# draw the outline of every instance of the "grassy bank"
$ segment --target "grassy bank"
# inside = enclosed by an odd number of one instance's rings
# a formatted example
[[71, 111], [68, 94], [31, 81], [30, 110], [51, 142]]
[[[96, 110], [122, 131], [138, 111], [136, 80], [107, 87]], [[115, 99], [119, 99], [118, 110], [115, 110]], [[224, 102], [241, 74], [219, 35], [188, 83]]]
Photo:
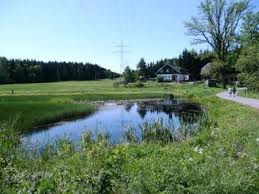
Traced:
[[241, 91], [243, 92], [239, 92], [238, 95], [245, 97], [257, 99], [259, 99], [259, 92], [253, 92], [249, 91], [251, 92], [247, 91]]
[[257, 110], [219, 99], [210, 94], [197, 97], [193, 99], [208, 106], [210, 121], [216, 124], [202, 129], [195, 137], [180, 142], [161, 144], [157, 142], [134, 144], [110, 145], [105, 139], [101, 138], [95, 142], [86, 137], [82, 141], [82, 150], [76, 151], [71, 143], [65, 140], [59, 142], [58, 148], [48, 147], [40, 157], [28, 156], [17, 148], [17, 135], [6, 127], [0, 134], [0, 154], [1, 162], [0, 193], [7, 193], [27, 192], [36, 193], [142, 193], [257, 193], [259, 188], [258, 170], [259, 150], [259, 122], [258, 118], [259, 114]]
[[[98, 100], [140, 99], [153, 98], [160, 98], [169, 93], [176, 95], [190, 97], [197, 97], [212, 94], [220, 90], [218, 89], [209, 89], [201, 85], [194, 86], [187, 84], [182, 85], [171, 83], [166, 84], [153, 82], [148, 82], [144, 84], [144, 88], [130, 87], [125, 87], [113, 88], [113, 80], [102, 80], [100, 81], [84, 81], [80, 82], [76, 81], [47, 83], [25, 84], [16, 84], [0, 85], [0, 121], [9, 121], [17, 118], [16, 127], [22, 130], [28, 129], [38, 125], [50, 123], [71, 117], [89, 113], [93, 111], [94, 107], [88, 105], [87, 101]], [[10, 94], [13, 89], [14, 94]]]
[[74, 117], [85, 115], [89, 114], [94, 111], [95, 107], [91, 105], [85, 104], [81, 104], [74, 102], [69, 102], [47, 101], [15, 101], [11, 102], [0, 102], [1, 113], [0, 119], [4, 122], [11, 123], [15, 120], [14, 128], [23, 131], [31, 128], [37, 126], [51, 123], [56, 122], [61, 120], [70, 119]]

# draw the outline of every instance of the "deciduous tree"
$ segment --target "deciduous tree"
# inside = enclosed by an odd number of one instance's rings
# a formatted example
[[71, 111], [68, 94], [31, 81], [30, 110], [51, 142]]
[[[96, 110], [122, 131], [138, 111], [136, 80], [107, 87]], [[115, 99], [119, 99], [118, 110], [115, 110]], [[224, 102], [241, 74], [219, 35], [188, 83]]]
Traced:
[[250, 88], [251, 89], [259, 89], [259, 12], [255, 13], [250, 12], [244, 19], [244, 21], [241, 30], [241, 39], [240, 37], [242, 47], [241, 49], [241, 53], [237, 62], [237, 68], [240, 72], [239, 77], [241, 81], [247, 84]]
[[188, 35], [193, 36], [193, 44], [202, 44], [204, 43], [210, 45], [211, 49], [216, 53], [217, 61], [218, 66], [217, 67], [223, 87], [225, 87], [225, 68], [228, 64], [228, 55], [230, 51], [234, 48], [237, 42], [236, 36], [238, 27], [242, 18], [247, 14], [249, 7], [249, 0], [242, 0], [238, 1], [230, 0], [204, 0], [200, 3], [199, 10], [199, 16], [192, 17], [190, 21], [185, 23], [187, 29]]
[[136, 73], [132, 70], [131, 69], [128, 65], [125, 69], [124, 73], [123, 74], [125, 82], [129, 83], [137, 81], [136, 80]]
[[145, 78], [147, 77], [147, 66], [145, 61], [144, 58], [143, 59], [142, 57], [137, 65], [138, 77], [139, 79], [141, 75], [144, 79]]

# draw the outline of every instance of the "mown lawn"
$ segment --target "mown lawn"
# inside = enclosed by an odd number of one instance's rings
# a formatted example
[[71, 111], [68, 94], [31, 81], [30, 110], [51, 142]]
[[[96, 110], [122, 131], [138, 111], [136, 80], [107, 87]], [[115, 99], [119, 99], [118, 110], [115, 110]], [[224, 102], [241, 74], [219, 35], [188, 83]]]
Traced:
[[[259, 189], [259, 110], [243, 106], [232, 102], [221, 100], [213, 95], [221, 89], [209, 89], [199, 85], [195, 86], [185, 85], [165, 85], [155, 86], [151, 85], [155, 94], [164, 94], [164, 90], [179, 95], [189, 96], [195, 101], [208, 106], [209, 124], [194, 137], [178, 142], [171, 143], [153, 142], [130, 143], [118, 145], [110, 145], [106, 140], [101, 138], [96, 142], [86, 137], [82, 139], [82, 145], [79, 151], [68, 140], [59, 141], [57, 147], [49, 146], [40, 156], [28, 155], [18, 147], [17, 134], [7, 126], [3, 126], [0, 135], [0, 193], [110, 193], [258, 193]], [[100, 98], [102, 99], [123, 98], [116, 91], [114, 95], [106, 94], [103, 98], [94, 93], [90, 98], [86, 95], [65, 96], [69, 99], [78, 100]], [[133, 98], [135, 93], [130, 96], [130, 91], [139, 89], [120, 88], [128, 95]], [[147, 97], [145, 91], [150, 89], [145, 87], [138, 97]]]
[[[168, 83], [146, 82], [145, 85], [145, 89], [132, 86], [131, 88], [132, 84], [129, 85], [129, 87], [120, 86], [119, 88], [113, 88], [113, 83], [116, 81], [110, 80], [102, 80], [98, 81], [75, 81], [57, 82], [43, 83], [21, 84], [14, 84], [0, 85], [0, 95], [3, 96], [7, 95], [7, 96], [11, 95], [13, 89], [15, 96], [26, 95], [79, 95], [100, 94], [104, 94], [133, 93], [157, 93], [164, 92], [165, 88], [170, 89], [172, 86], [175, 91], [181, 90], [181, 91], [185, 89], [190, 90], [195, 93], [203, 92], [197, 88], [194, 88], [190, 85], [186, 84], [182, 85], [174, 83]], [[212, 91], [211, 89], [207, 91]]]

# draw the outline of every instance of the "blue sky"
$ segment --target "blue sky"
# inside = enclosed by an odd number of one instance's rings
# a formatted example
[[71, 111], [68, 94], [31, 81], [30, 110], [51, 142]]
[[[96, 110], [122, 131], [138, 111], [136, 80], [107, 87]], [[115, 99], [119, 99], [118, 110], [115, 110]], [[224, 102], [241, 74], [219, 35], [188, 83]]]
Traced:
[[[191, 38], [185, 35], [184, 21], [188, 21], [190, 17], [197, 14], [197, 6], [201, 0], [0, 0], [0, 56], [5, 56], [9, 58], [34, 59], [46, 61], [52, 60], [63, 61], [71, 61], [96, 63], [106, 68], [119, 72], [120, 57], [112, 52], [117, 49], [112, 46], [119, 44], [122, 39], [129, 47], [130, 53], [125, 56], [125, 64], [134, 68], [141, 57], [144, 57], [146, 61], [153, 61], [168, 57], [175, 57], [179, 55], [184, 48], [194, 48], [198, 50], [207, 46], [199, 47], [191, 45]], [[257, 0], [253, 0], [254, 5]]]

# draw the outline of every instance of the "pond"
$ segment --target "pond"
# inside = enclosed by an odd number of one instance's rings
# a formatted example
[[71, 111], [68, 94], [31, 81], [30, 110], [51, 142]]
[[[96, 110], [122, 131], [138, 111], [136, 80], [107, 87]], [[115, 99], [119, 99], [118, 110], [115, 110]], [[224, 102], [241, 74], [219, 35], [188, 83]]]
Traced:
[[52, 143], [61, 138], [68, 138], [75, 143], [79, 143], [81, 138], [82, 133], [89, 131], [96, 133], [109, 133], [113, 142], [118, 142], [122, 141], [125, 131], [133, 127], [138, 135], [141, 133], [140, 126], [145, 123], [150, 123], [161, 122], [172, 130], [177, 131], [182, 126], [193, 126], [197, 121], [198, 116], [202, 111], [202, 107], [198, 104], [192, 103], [185, 99], [181, 99], [177, 98], [172, 100], [168, 99], [162, 100], [153, 100], [132, 102], [132, 101], [117, 103], [116, 102], [110, 103], [105, 103], [98, 108], [93, 114], [75, 120], [56, 123], [52, 125], [32, 130], [28, 133], [23, 135], [21, 139], [24, 146], [28, 148], [44, 147], [46, 145]]

